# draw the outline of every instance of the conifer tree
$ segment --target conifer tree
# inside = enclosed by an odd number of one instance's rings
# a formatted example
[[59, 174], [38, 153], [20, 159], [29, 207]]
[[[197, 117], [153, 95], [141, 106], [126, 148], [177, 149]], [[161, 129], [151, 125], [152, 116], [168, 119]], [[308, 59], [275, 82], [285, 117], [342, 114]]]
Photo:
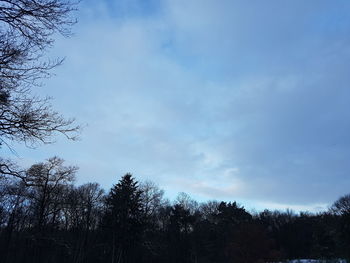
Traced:
[[144, 223], [143, 216], [141, 196], [141, 192], [138, 186], [138, 182], [134, 180], [131, 174], [125, 174], [118, 183], [111, 189], [106, 201], [107, 209], [106, 219], [112, 234], [111, 262], [137, 262], [137, 251], [139, 250], [141, 237]]

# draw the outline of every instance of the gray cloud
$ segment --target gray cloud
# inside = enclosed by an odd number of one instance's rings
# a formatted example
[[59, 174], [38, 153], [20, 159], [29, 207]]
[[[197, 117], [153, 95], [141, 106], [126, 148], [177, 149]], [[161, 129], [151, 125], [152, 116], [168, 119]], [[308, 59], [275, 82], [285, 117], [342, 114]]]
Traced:
[[79, 181], [100, 181], [107, 189], [125, 172], [132, 172], [141, 179], [151, 179], [162, 185], [171, 197], [182, 190], [202, 199], [244, 200], [253, 205], [275, 207], [289, 206], [300, 209], [324, 206], [348, 191], [350, 184], [348, 177], [350, 149], [349, 145], [350, 115], [347, 104], [350, 97], [349, 81], [350, 55], [349, 37], [350, 22], [347, 15], [350, 4], [340, 1], [336, 4], [325, 1], [253, 1], [249, 4], [245, 1], [174, 1], [154, 2], [155, 8], [138, 9], [137, 0], [130, 5], [121, 0], [122, 13], [115, 12], [102, 0], [97, 7], [88, 2], [80, 9], [81, 23], [77, 26], [75, 38], [59, 40], [53, 54], [66, 54], [66, 63], [56, 71], [57, 76], [48, 81], [47, 86], [52, 88], [42, 91], [55, 97], [55, 104], [60, 111], [76, 117], [88, 126], [83, 133], [81, 143], [68, 143], [60, 140], [56, 145], [42, 147], [34, 153], [25, 149], [20, 149], [20, 156], [34, 160], [41, 160], [55, 153], [80, 166]]

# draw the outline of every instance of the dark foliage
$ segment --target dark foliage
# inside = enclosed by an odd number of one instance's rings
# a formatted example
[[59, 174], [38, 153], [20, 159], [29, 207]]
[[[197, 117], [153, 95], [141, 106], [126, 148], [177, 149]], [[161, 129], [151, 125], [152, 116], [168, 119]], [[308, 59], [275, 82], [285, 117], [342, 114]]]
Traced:
[[[322, 259], [349, 258], [350, 231], [349, 213], [345, 212], [339, 213], [332, 208], [329, 212], [319, 214], [284, 212], [267, 210], [253, 215], [235, 202], [218, 202], [212, 201], [199, 205], [187, 195], [181, 193], [173, 205], [163, 199], [163, 192], [153, 183], [139, 184], [131, 174], [125, 174], [106, 196], [98, 184], [90, 183], [77, 187], [73, 185], [75, 167], [64, 166], [62, 160], [56, 157], [44, 163], [36, 164], [24, 172], [25, 179], [2, 180], [0, 188], [0, 254], [1, 262], [53, 262], [87, 262], [156, 262], [191, 263], [228, 262], [249, 263], [282, 261], [286, 259], [301, 258], [318, 258]], [[343, 196], [334, 205], [344, 201]]]
[[[24, 170], [11, 161], [0, 157], [0, 263], [7, 263], [96, 263], [100, 262], [125, 263], [143, 262], [196, 263], [249, 263], [274, 262], [295, 258], [350, 258], [350, 195], [343, 196], [333, 204], [329, 212], [320, 214], [301, 213], [297, 215], [291, 212], [267, 211], [253, 215], [235, 202], [209, 202], [200, 205], [182, 192], [173, 205], [163, 199], [163, 192], [152, 181], [140, 185], [131, 174], [127, 174], [105, 195], [98, 183], [89, 183], [77, 187], [73, 184], [76, 167], [65, 166], [62, 159], [55, 157]], [[50, 76], [50, 70], [60, 64], [62, 60], [43, 60], [46, 50], [52, 46], [54, 33], [70, 36], [70, 26], [76, 22], [70, 16], [76, 5], [69, 0], [0, 0], [0, 146], [18, 142], [31, 146], [54, 142], [54, 134], [62, 134], [71, 139], [75, 139], [79, 128], [72, 119], [66, 119], [52, 109], [49, 99], [34, 96], [32, 90], [44, 78]]]

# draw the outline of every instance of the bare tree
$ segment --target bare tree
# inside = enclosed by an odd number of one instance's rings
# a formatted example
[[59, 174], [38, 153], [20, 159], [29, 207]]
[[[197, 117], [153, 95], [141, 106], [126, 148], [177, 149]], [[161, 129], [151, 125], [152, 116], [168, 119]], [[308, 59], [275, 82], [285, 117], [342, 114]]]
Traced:
[[201, 203], [199, 207], [199, 209], [204, 219], [208, 220], [210, 222], [215, 222], [215, 218], [218, 212], [219, 202], [215, 200], [210, 200], [205, 203]]
[[191, 214], [193, 214], [197, 211], [199, 206], [197, 202], [193, 199], [186, 193], [184, 192], [179, 192], [177, 196], [175, 202], [175, 206], [176, 204], [182, 206], [185, 210], [189, 210]]
[[24, 178], [23, 179], [26, 185], [32, 188], [33, 190], [31, 198], [33, 205], [33, 209], [35, 212], [37, 221], [36, 225], [39, 230], [50, 221], [51, 223], [55, 223], [59, 216], [59, 213], [62, 209], [62, 205], [64, 200], [63, 196], [63, 192], [70, 183], [74, 181], [77, 167], [71, 166], [63, 166], [63, 160], [57, 157], [49, 158], [46, 163], [40, 163], [33, 165], [28, 169]]
[[348, 194], [341, 197], [336, 201], [333, 204], [329, 210], [335, 214], [340, 215], [350, 214], [350, 194]]
[[[61, 63], [62, 59], [51, 61], [43, 60], [46, 50], [51, 47], [54, 41], [53, 34], [57, 32], [65, 36], [70, 36], [70, 26], [76, 22], [70, 17], [71, 13], [77, 4], [67, 0], [0, 0], [0, 145], [15, 141], [24, 143], [29, 146], [36, 146], [41, 143], [52, 143], [54, 135], [58, 133], [64, 134], [68, 139], [75, 139], [80, 126], [75, 124], [74, 119], [67, 119], [52, 109], [49, 98], [42, 98], [32, 95], [33, 86], [41, 85], [40, 80], [50, 76], [50, 70]], [[1, 167], [1, 173], [5, 167]]]
[[164, 191], [159, 188], [154, 182], [150, 181], [146, 181], [140, 184], [141, 195], [141, 199], [143, 204], [143, 209], [146, 217], [150, 218], [156, 216], [156, 214], [163, 204], [164, 200], [163, 201]]
[[98, 218], [102, 212], [105, 198], [104, 191], [98, 183], [88, 183], [77, 187], [71, 187], [65, 197], [66, 201], [65, 202], [64, 212], [66, 221], [66, 229], [72, 228], [78, 229], [82, 229], [85, 231], [97, 228], [99, 222]]
[[21, 170], [18, 165], [17, 165], [9, 159], [1, 158], [0, 156], [0, 171], [1, 179], [3, 179], [8, 176], [12, 177], [14, 176], [19, 178], [23, 178], [24, 176], [24, 170]]
[[2, 211], [6, 211], [6, 213], [2, 215], [3, 217], [0, 223], [3, 223], [3, 233], [4, 239], [0, 250], [3, 254], [3, 258], [4, 262], [8, 262], [8, 254], [13, 237], [14, 232], [23, 230], [25, 224], [28, 220], [28, 205], [26, 201], [26, 197], [28, 193], [28, 190], [21, 181], [17, 180], [7, 180], [6, 182], [2, 182], [0, 189], [0, 207]]

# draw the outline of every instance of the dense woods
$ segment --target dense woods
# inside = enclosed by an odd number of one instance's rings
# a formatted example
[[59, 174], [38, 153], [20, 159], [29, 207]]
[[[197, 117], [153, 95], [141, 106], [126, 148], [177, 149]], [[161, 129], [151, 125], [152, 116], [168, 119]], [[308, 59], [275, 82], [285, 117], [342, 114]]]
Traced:
[[[0, 263], [49, 263], [148, 262], [191, 263], [228, 262], [243, 263], [274, 262], [297, 258], [316, 258], [321, 259], [350, 258], [350, 194], [339, 198], [328, 211], [316, 214], [306, 212], [297, 214], [290, 211], [265, 211], [253, 213], [234, 201], [230, 202], [210, 201], [200, 204], [184, 193], [180, 193], [175, 201], [171, 202], [164, 197], [164, 192], [153, 181], [139, 182], [130, 173], [116, 179], [115, 185], [106, 191], [97, 183], [93, 182], [78, 186], [74, 184], [77, 167], [65, 165], [62, 159], [55, 157], [41, 163], [34, 164], [28, 169], [23, 169], [10, 159], [0, 155]], [[70, 15], [76, 8], [76, 2], [61, 0], [0, 0], [0, 147], [7, 147], [13, 152], [13, 142], [33, 147], [54, 142], [55, 136], [60, 133], [69, 139], [76, 139], [81, 128], [73, 119], [65, 118], [53, 109], [49, 98], [37, 96], [33, 89], [41, 84], [42, 79], [50, 76], [51, 69], [61, 64], [62, 59], [45, 60], [46, 51], [54, 44], [54, 34], [71, 35], [70, 28], [76, 21]]]
[[209, 201], [201, 204], [181, 192], [173, 203], [163, 197], [164, 192], [153, 182], [139, 182], [130, 173], [116, 179], [116, 183], [109, 191], [105, 191], [96, 183], [89, 183], [78, 186], [74, 185], [74, 176], [77, 168], [65, 166], [62, 159], [55, 157], [44, 162], [32, 165], [21, 177], [2, 178], [0, 190], [0, 254], [1, 262], [165, 262], [268, 262], [299, 258], [310, 258], [329, 259], [350, 257], [350, 196], [343, 196], [335, 202], [329, 211], [315, 214], [305, 212], [296, 214], [288, 210], [284, 212], [267, 210], [257, 213], [251, 213], [235, 202]]

